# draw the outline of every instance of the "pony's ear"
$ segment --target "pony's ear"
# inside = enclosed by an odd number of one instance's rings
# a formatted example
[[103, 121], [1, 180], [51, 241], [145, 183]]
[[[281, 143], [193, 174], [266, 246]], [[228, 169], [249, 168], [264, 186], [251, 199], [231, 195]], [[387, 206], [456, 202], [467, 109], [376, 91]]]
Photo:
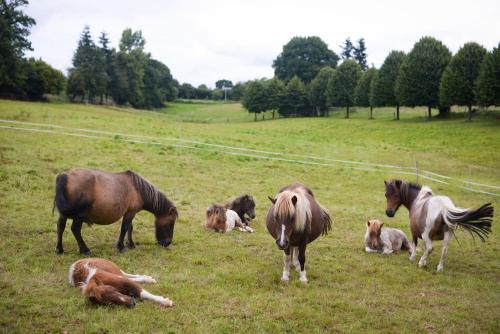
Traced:
[[177, 218], [178, 214], [176, 207], [171, 207], [169, 210], [169, 215], [175, 215]]
[[380, 228], [382, 228], [384, 224], [385, 223], [380, 223]]
[[401, 180], [396, 180], [395, 183], [397, 188], [400, 189], [402, 182]]
[[291, 199], [292, 202], [294, 206], [296, 205], [297, 201], [297, 197], [295, 194]]
[[369, 222], [371, 221], [367, 221], [367, 226], [369, 227], [371, 223]]
[[271, 198], [273, 197], [268, 196], [268, 198], [274, 205], [276, 203], [276, 199]]
[[388, 183], [385, 179], [384, 182], [385, 186], [389, 185], [388, 184]]

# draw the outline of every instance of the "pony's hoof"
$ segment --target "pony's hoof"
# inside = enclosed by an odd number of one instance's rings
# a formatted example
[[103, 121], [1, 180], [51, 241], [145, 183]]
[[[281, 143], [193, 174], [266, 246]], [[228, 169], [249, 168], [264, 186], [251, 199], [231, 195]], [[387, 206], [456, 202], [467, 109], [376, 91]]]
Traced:
[[436, 272], [442, 272], [444, 268], [444, 266], [440, 264], [437, 266]]
[[129, 249], [133, 249], [136, 248], [136, 244], [134, 243], [128, 243], [127, 246]]
[[122, 245], [121, 246], [117, 245], [116, 247], [119, 253], [122, 253], [126, 251], [125, 247]]
[[174, 305], [173, 301], [168, 298], [163, 298], [162, 302], [161, 300], [161, 305], [165, 307], [172, 307]]
[[91, 250], [87, 249], [88, 250], [80, 250], [80, 253], [88, 257], [92, 256], [92, 254]]
[[56, 254], [62, 255], [63, 253], [64, 255], [64, 251], [61, 247], [61, 249], [56, 249]]
[[414, 262], [416, 260], [416, 256], [410, 256], [409, 259], [410, 261]]
[[286, 282], [290, 281], [289, 280], [289, 277], [284, 275], [281, 277], [281, 281]]
[[136, 299], [133, 297], [131, 297], [131, 303], [128, 305], [126, 306], [129, 308], [134, 308], [136, 304]]
[[422, 261], [419, 261], [418, 266], [421, 268], [423, 268], [427, 266], [427, 263]]
[[303, 283], [307, 284], [308, 283], [308, 279], [305, 277], [300, 277], [299, 280]]

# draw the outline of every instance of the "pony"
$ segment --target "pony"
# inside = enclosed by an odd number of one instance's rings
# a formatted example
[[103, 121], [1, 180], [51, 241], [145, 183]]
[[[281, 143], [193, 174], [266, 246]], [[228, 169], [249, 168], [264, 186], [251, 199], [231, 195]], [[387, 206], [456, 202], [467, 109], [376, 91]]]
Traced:
[[[225, 208], [235, 211], [239, 216], [242, 223], [247, 226], [249, 225], [249, 218], [250, 219], [255, 219], [256, 215], [255, 214], [255, 201], [252, 195], [245, 194], [245, 195], [240, 196], [225, 205]], [[249, 216], [248, 220], [245, 215]]]
[[401, 249], [410, 250], [409, 242], [404, 232], [398, 229], [383, 227], [384, 224], [377, 219], [367, 220], [367, 224], [365, 236], [365, 252], [379, 252], [385, 255], [388, 255]]
[[66, 222], [69, 217], [73, 220], [71, 229], [78, 244], [80, 253], [90, 256], [91, 252], [85, 243], [81, 235], [82, 223], [105, 225], [111, 224], [123, 217], [120, 234], [116, 247], [120, 252], [124, 250], [124, 236], [128, 234], [128, 248], [134, 248], [135, 244], [132, 238], [133, 227], [132, 222], [137, 212], [144, 210], [155, 214], [155, 223], [156, 237], [158, 244], [166, 247], [172, 243], [174, 227], [178, 214], [176, 207], [166, 196], [145, 179], [132, 171], [128, 171], [117, 173], [110, 173], [93, 169], [73, 169], [66, 173], [58, 174], [56, 178], [56, 189], [54, 205], [59, 211], [59, 217], [57, 227], [57, 243], [56, 250], [59, 254], [63, 253], [62, 236], [66, 226]]
[[298, 272], [300, 272], [300, 281], [307, 283], [305, 267], [305, 255], [307, 244], [313, 241], [321, 235], [326, 235], [331, 228], [332, 222], [327, 210], [316, 200], [312, 191], [307, 187], [299, 183], [294, 183], [279, 190], [275, 198], [267, 196], [272, 203], [272, 207], [268, 210], [266, 227], [269, 232], [275, 240], [276, 244], [280, 250], [284, 251], [284, 267], [281, 279], [284, 281], [289, 281], [290, 266], [292, 261]]
[[238, 214], [234, 211], [226, 208], [220, 205], [215, 204], [206, 209], [206, 221], [205, 226], [217, 232], [224, 233], [232, 230], [236, 227], [243, 232], [253, 232], [253, 229], [243, 224]]
[[419, 262], [419, 267], [426, 267], [429, 254], [433, 251], [432, 240], [443, 240], [441, 256], [437, 269], [437, 273], [444, 269], [444, 261], [448, 251], [448, 245], [455, 230], [459, 227], [466, 229], [472, 236], [476, 235], [484, 242], [491, 230], [492, 219], [494, 210], [490, 203], [485, 204], [477, 209], [464, 209], [456, 207], [450, 198], [445, 196], [436, 196], [429, 187], [397, 179], [385, 181], [385, 194], [387, 201], [386, 215], [393, 218], [401, 204], [409, 210], [410, 226], [413, 238], [410, 260], [415, 262], [418, 237], [424, 241], [424, 253]]
[[129, 307], [134, 307], [136, 298], [153, 300], [163, 306], [169, 307], [173, 306], [173, 302], [168, 298], [151, 294], [140, 286], [138, 283], [157, 283], [151, 276], [128, 274], [123, 271], [113, 262], [105, 259], [97, 258], [88, 258], [75, 261], [69, 268], [69, 282], [71, 286], [80, 288], [83, 295], [92, 302], [103, 305], [116, 304]]

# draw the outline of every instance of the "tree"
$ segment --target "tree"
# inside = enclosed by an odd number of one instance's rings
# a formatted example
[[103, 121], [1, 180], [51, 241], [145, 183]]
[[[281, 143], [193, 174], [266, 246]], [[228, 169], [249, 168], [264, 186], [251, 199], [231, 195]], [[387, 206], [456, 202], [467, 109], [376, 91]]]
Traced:
[[[432, 37], [423, 37], [416, 43], [411, 51], [401, 65], [396, 84], [396, 95], [401, 104], [412, 107], [417, 106], [428, 106], [429, 121], [431, 118], [431, 108], [439, 106], [439, 87], [442, 74], [451, 58], [451, 53], [444, 44]], [[440, 116], [445, 116], [445, 112], [444, 114], [440, 109]]]
[[475, 83], [475, 87], [474, 91], [478, 102], [480, 106], [500, 105], [500, 44], [490, 52], [487, 53], [480, 68], [479, 75]]
[[195, 87], [188, 83], [183, 83], [179, 88], [179, 92], [178, 94], [180, 99], [191, 99], [195, 98], [196, 89]]
[[474, 93], [474, 83], [479, 75], [480, 67], [486, 54], [486, 49], [476, 43], [473, 42], [464, 44], [453, 57], [443, 73], [440, 86], [440, 106], [446, 106], [459, 105], [468, 106], [469, 116], [470, 121], [472, 118], [472, 106], [476, 101]]
[[267, 84], [268, 95], [268, 99], [267, 110], [272, 110], [273, 120], [275, 117], [275, 110], [279, 110], [285, 89], [285, 85], [281, 80], [274, 76], [273, 79], [269, 80]]
[[354, 47], [349, 37], [344, 41], [344, 45], [342, 46], [340, 46], [342, 50], [341, 55], [342, 59], [350, 59], [354, 56], [352, 54], [354, 50]]
[[27, 38], [29, 34], [29, 28], [35, 24], [34, 19], [26, 15], [19, 8], [28, 5], [28, 0], [0, 0], [0, 93], [18, 95], [21, 93], [21, 87], [25, 78], [22, 71], [23, 63], [23, 55], [26, 50], [32, 50], [31, 44]]
[[262, 81], [258, 80], [248, 82], [243, 99], [243, 105], [250, 113], [254, 113], [254, 121], [258, 120], [257, 119], [257, 113], [265, 112], [268, 104], [268, 96], [267, 91], [265, 85]]
[[362, 107], [370, 107], [370, 119], [372, 119], [372, 112], [373, 106], [370, 100], [370, 90], [372, 81], [377, 71], [376, 69], [372, 67], [363, 73], [357, 84], [355, 91], [355, 105]]
[[[111, 90], [111, 86], [113, 73], [112, 72], [113, 68], [112, 63], [113, 62], [112, 55], [113, 55], [112, 51], [108, 46], [110, 43], [110, 41], [107, 33], [101, 31], [101, 35], [99, 37], [100, 50], [104, 57], [104, 62], [106, 77], [103, 78], [105, 82], [104, 81], [105, 86], [104, 93], [106, 100], [107, 100]], [[101, 94], [101, 102], [102, 104], [103, 98]]]
[[119, 46], [120, 51], [128, 53], [132, 52], [133, 50], [138, 49], [142, 51], [144, 47], [146, 42], [142, 35], [142, 31], [132, 31], [129, 27], [123, 31], [120, 41]]
[[381, 67], [374, 76], [372, 80], [370, 96], [370, 104], [375, 107], [396, 106], [396, 119], [399, 120], [399, 102], [396, 97], [395, 92], [395, 87], [400, 67], [405, 57], [404, 51], [391, 51], [384, 61]]
[[354, 95], [358, 80], [360, 79], [362, 72], [360, 65], [355, 60], [347, 59], [336, 69], [334, 74], [330, 80], [327, 87], [327, 100], [329, 105], [341, 107], [346, 107], [346, 118], [349, 118], [349, 108], [354, 105]]
[[316, 113], [318, 113], [323, 116], [327, 115], [328, 111], [327, 94], [327, 88], [329, 80], [333, 77], [335, 70], [327, 66], [322, 68], [315, 78], [312, 80], [308, 86], [308, 92], [309, 100]]
[[238, 82], [232, 88], [230, 94], [230, 99], [235, 101], [239, 101], [243, 98], [244, 94], [245, 86], [246, 88], [246, 83]]
[[367, 61], [366, 47], [364, 38], [360, 38], [358, 41], [358, 46], [353, 48], [353, 58], [356, 60], [363, 70], [365, 70], [368, 68]]
[[195, 91], [195, 97], [198, 99], [207, 99], [211, 98], [212, 92], [205, 84], [202, 84], [198, 86]]
[[286, 82], [290, 81], [296, 74], [303, 82], [308, 83], [315, 77], [322, 67], [327, 66], [335, 68], [339, 59], [335, 53], [328, 48], [327, 44], [318, 37], [314, 36], [310, 37], [293, 37], [283, 48], [283, 52], [273, 61], [273, 67], [275, 70], [275, 75], [280, 79]]
[[229, 88], [233, 87], [233, 85], [232, 81], [224, 79], [223, 79], [216, 81], [215, 85], [217, 89], [222, 89], [224, 87]]
[[286, 86], [281, 99], [280, 100], [279, 113], [285, 117], [293, 115], [298, 116], [310, 116], [310, 111], [305, 86], [301, 79], [297, 76], [294, 76], [288, 83]]
[[224, 90], [215, 88], [217, 89], [212, 90], [211, 97], [211, 99], [215, 101], [219, 101], [224, 99]]
[[159, 61], [149, 58], [145, 68], [144, 79], [144, 90], [143, 94], [144, 98], [144, 103], [142, 107], [149, 108], [159, 108], [164, 106], [164, 102], [166, 99], [167, 94], [171, 88], [172, 82], [172, 76], [168, 67]]
[[29, 100], [42, 100], [44, 94], [59, 94], [64, 88], [65, 82], [65, 78], [62, 72], [53, 68], [48, 64], [40, 59], [31, 58], [24, 63], [26, 76], [26, 80], [24, 84], [23, 90]]

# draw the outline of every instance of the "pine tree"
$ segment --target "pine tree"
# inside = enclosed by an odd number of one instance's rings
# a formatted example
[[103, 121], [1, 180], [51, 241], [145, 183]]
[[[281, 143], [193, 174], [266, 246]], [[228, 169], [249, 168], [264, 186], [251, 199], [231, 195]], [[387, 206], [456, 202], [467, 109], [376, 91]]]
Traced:
[[345, 41], [343, 46], [341, 46], [342, 51], [341, 54], [342, 59], [350, 59], [354, 56], [352, 54], [354, 51], [354, 47], [349, 37]]
[[365, 70], [368, 68], [367, 61], [366, 47], [364, 38], [360, 38], [358, 41], [358, 46], [353, 48], [353, 58], [356, 60], [363, 70]]

